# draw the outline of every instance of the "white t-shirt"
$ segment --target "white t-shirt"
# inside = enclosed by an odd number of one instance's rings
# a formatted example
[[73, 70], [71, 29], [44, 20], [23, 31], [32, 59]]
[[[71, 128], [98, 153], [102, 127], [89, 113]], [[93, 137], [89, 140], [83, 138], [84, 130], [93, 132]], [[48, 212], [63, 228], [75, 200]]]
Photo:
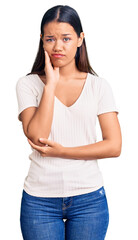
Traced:
[[[118, 112], [111, 87], [106, 79], [88, 73], [84, 86], [80, 95], [74, 104], [69, 107], [65, 106], [55, 95], [53, 118], [50, 135], [48, 139], [56, 142], [66, 147], [74, 147], [91, 144], [96, 142], [96, 120], [98, 115], [107, 112]], [[42, 157], [39, 152], [31, 147], [32, 153], [28, 156], [31, 161], [29, 170], [24, 182], [24, 190], [31, 195], [41, 197], [65, 197], [78, 195], [88, 193], [98, 189], [104, 185], [102, 175], [99, 168], [97, 160], [86, 160], [66, 159], [54, 157]], [[33, 74], [19, 78], [16, 85], [16, 91], [18, 103], [18, 116], [25, 109], [32, 106], [38, 107], [43, 93], [44, 84], [37, 74]]]

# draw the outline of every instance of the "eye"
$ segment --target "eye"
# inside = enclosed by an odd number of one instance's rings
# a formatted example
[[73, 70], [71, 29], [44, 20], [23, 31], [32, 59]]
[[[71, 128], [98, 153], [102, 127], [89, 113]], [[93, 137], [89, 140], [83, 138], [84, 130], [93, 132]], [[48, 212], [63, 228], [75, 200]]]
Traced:
[[46, 39], [46, 42], [52, 42], [50, 41], [54, 39]]
[[63, 38], [67, 40], [64, 41], [66, 42], [71, 39], [69, 38]]

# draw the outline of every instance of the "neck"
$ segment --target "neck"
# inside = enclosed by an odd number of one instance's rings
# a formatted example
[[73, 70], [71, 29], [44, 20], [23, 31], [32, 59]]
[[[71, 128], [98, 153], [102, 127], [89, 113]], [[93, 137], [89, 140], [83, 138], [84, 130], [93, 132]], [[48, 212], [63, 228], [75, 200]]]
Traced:
[[77, 69], [75, 62], [75, 58], [74, 61], [73, 61], [68, 64], [64, 66], [59, 68], [60, 80], [75, 78], [75, 76], [79, 73], [81, 72]]

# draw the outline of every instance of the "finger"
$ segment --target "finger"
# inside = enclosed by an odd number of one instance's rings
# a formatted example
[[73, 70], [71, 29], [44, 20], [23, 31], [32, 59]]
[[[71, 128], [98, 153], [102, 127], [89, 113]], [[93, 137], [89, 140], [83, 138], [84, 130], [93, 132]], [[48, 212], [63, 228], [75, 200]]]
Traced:
[[39, 141], [46, 144], [46, 145], [53, 146], [54, 144], [54, 142], [45, 138], [39, 138]]
[[44, 147], [39, 147], [41, 146], [35, 145], [29, 138], [28, 140], [29, 144], [35, 149], [40, 151], [43, 152], [44, 152]]
[[45, 53], [45, 67], [47, 63], [51, 65], [52, 67], [51, 63], [50, 58], [46, 50]]
[[59, 67], [54, 67], [54, 70], [57, 72], [59, 72]]
[[50, 60], [49, 56], [46, 50], [44, 51], [45, 53], [45, 58], [48, 60]]
[[45, 52], [44, 50], [45, 54], [45, 70], [46, 74], [47, 72], [49, 69], [49, 68], [53, 69], [50, 58], [46, 50]]
[[45, 157], [48, 156], [44, 153], [41, 153], [42, 158], [43, 157]]

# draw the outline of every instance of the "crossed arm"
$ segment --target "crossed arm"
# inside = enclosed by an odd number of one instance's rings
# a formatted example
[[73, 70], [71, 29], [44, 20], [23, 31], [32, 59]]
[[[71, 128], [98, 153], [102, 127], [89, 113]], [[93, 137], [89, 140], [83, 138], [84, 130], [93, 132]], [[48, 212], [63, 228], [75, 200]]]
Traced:
[[32, 142], [29, 140], [30, 145], [39, 152], [43, 156], [57, 157], [64, 158], [81, 160], [88, 160], [101, 159], [106, 158], [117, 157], [120, 155], [122, 146], [122, 140], [121, 131], [118, 119], [117, 114], [116, 112], [109, 112], [102, 114], [98, 115], [98, 118], [102, 133], [102, 136], [103, 140], [92, 144], [80, 146], [78, 147], [65, 147], [57, 143], [44, 138], [42, 139], [44, 140], [39, 140], [40, 142], [44, 144], [44, 146], [40, 146], [36, 145]]

